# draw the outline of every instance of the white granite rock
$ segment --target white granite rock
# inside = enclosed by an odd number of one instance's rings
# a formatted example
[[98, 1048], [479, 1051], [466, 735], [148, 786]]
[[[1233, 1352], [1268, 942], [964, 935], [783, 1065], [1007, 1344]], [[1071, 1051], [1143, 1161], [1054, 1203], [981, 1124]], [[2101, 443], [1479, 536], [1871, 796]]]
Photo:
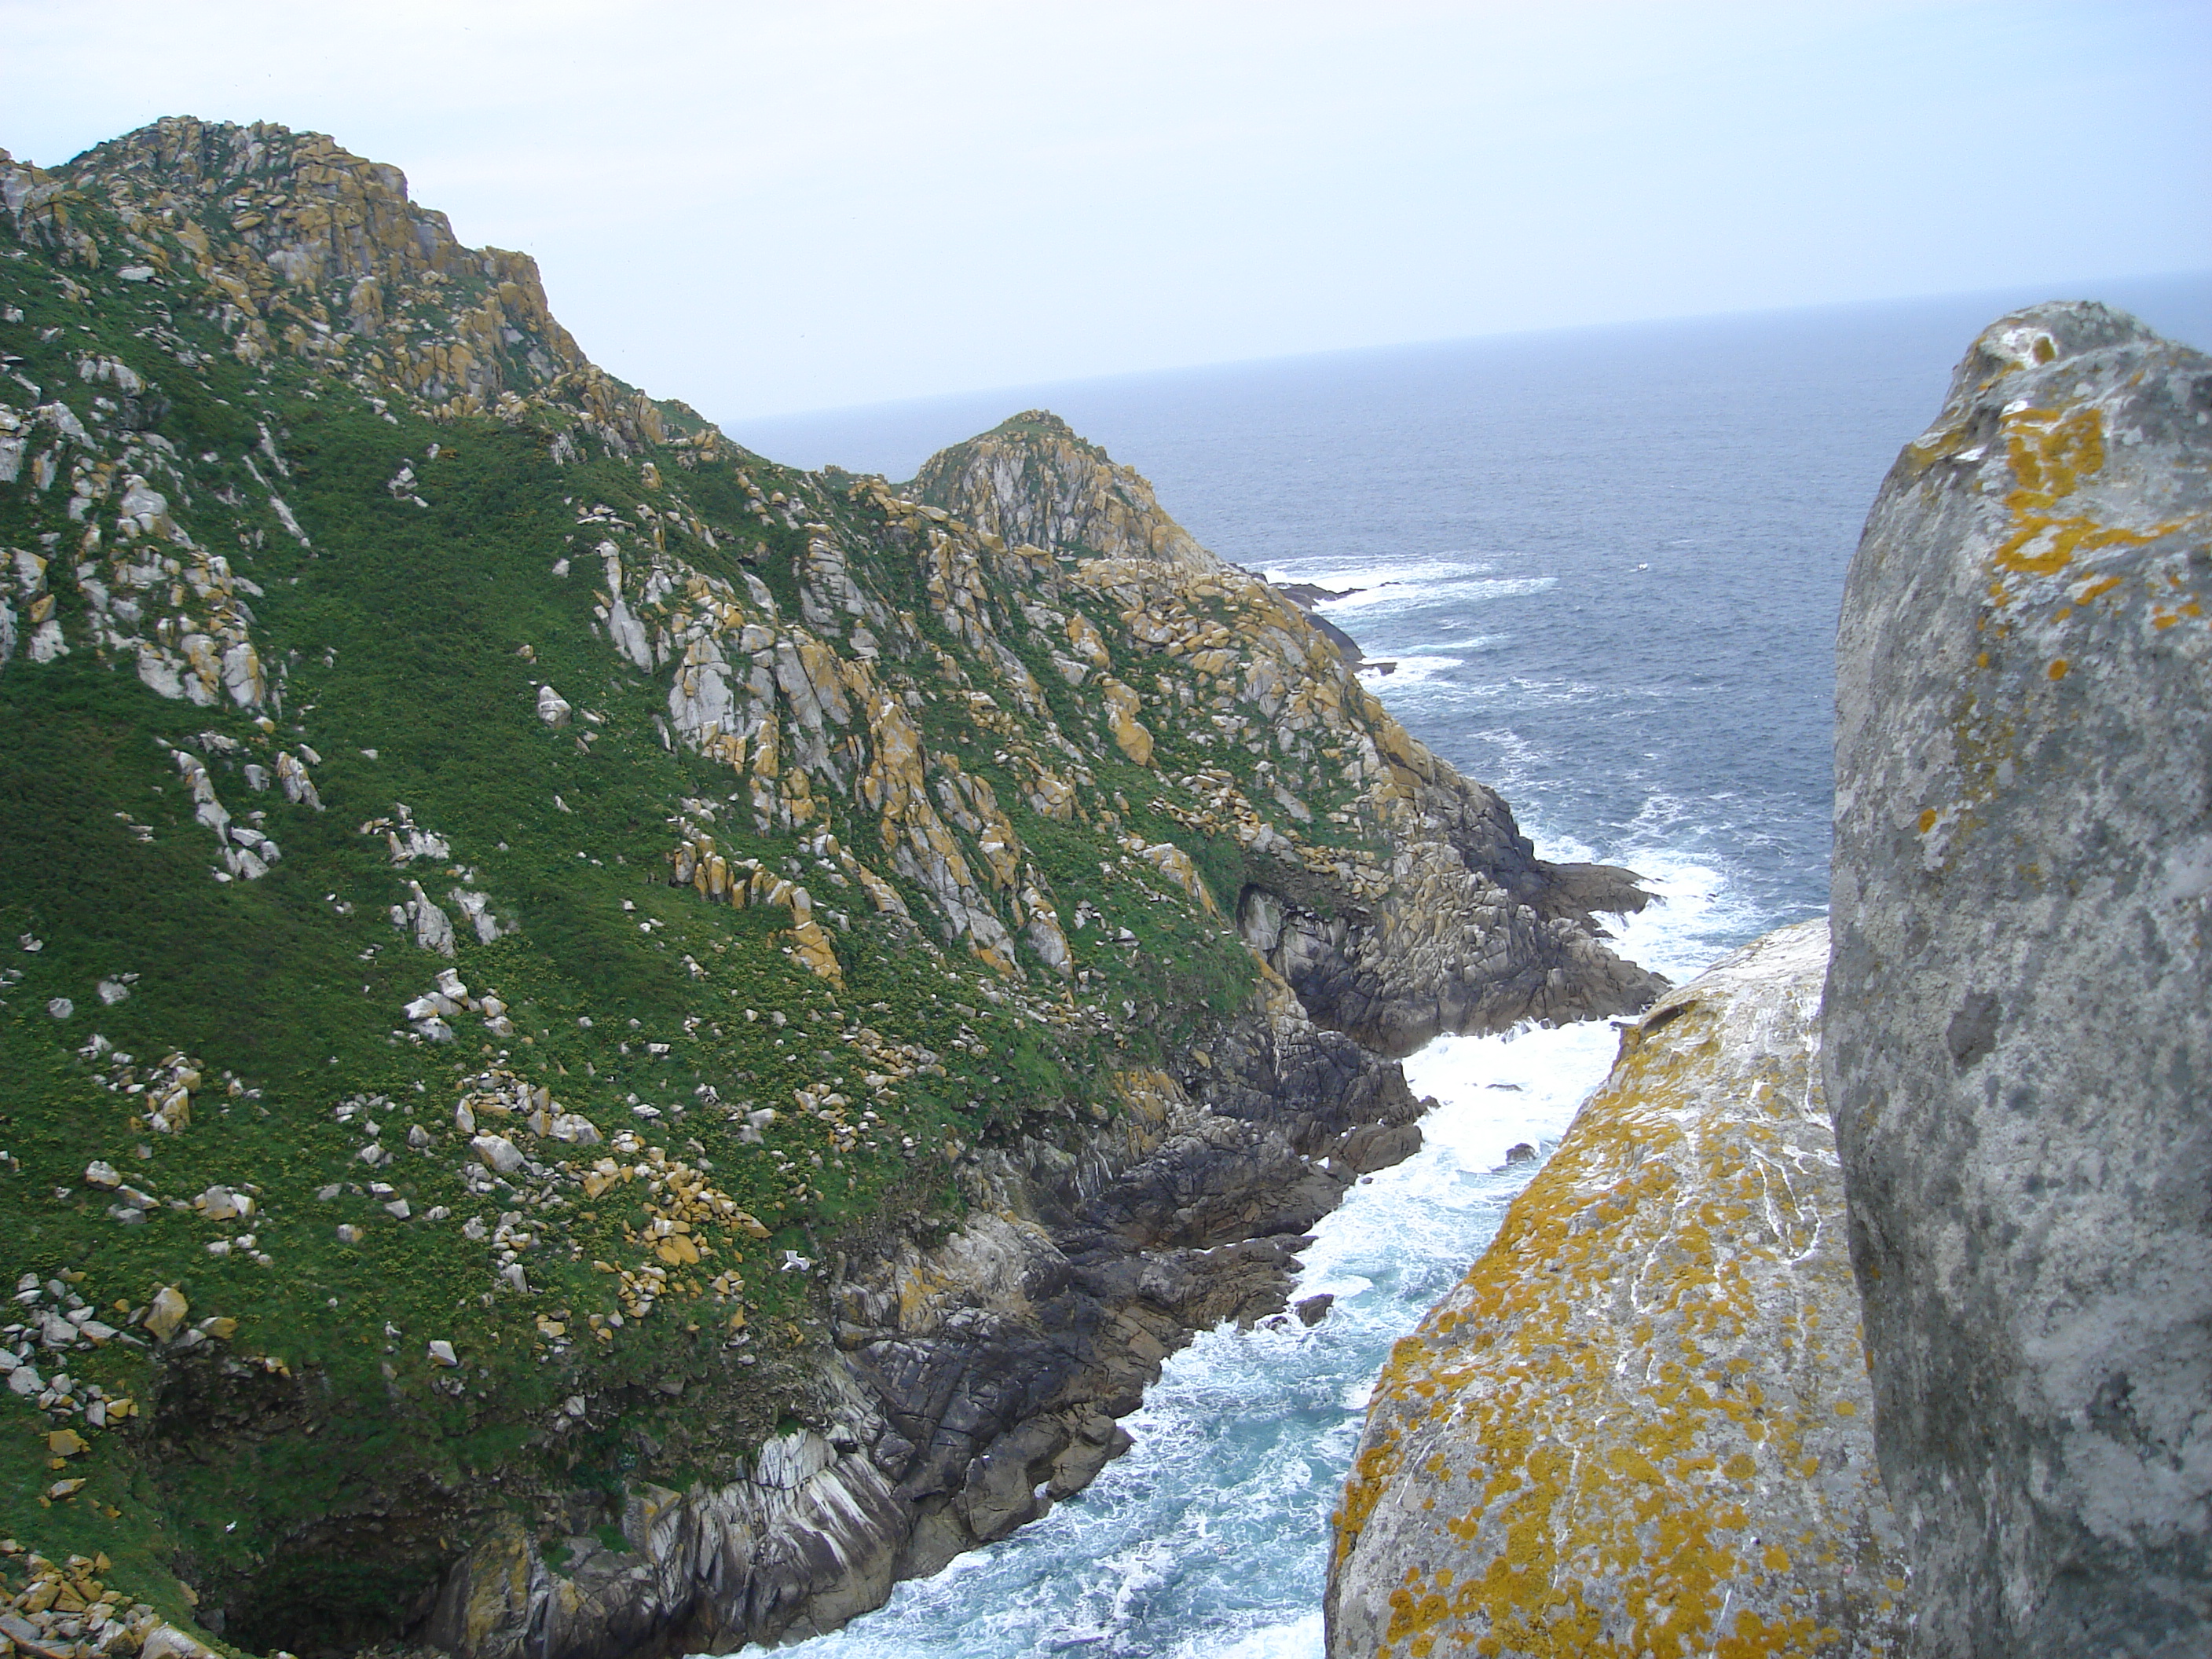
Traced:
[[1922, 1615], [1918, 1656], [2179, 1659], [2212, 1649], [2212, 361], [2099, 305], [2054, 303], [2006, 316], [1973, 343], [1935, 426], [1906, 447], [1876, 501], [1847, 581], [1838, 643], [1832, 961], [1825, 1018], [1826, 1076], [1848, 1184], [1883, 1474], [1911, 1541]]

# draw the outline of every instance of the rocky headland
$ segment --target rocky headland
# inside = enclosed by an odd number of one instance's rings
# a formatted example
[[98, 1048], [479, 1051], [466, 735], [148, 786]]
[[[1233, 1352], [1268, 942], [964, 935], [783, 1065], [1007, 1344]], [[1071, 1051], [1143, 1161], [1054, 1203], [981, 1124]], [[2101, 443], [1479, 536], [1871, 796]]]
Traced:
[[0, 829], [16, 854], [4, 912], [0, 1264], [15, 1289], [0, 1390], [1, 1632], [32, 1655], [344, 1650], [390, 1640], [540, 1659], [711, 1650], [828, 1628], [1082, 1486], [1127, 1441], [1115, 1423], [1194, 1330], [1279, 1310], [1306, 1231], [1356, 1178], [1417, 1146], [1419, 1112], [1395, 1060], [1434, 1034], [1638, 1011], [1665, 986], [1610, 953], [1594, 916], [1644, 902], [1627, 872], [1539, 861], [1504, 803], [1407, 735], [1296, 602], [1199, 547], [1131, 472], [1041, 412], [937, 456], [912, 483], [781, 468], [594, 368], [553, 318], [526, 256], [463, 247], [398, 175], [318, 136], [167, 119], [50, 171], [0, 161]]

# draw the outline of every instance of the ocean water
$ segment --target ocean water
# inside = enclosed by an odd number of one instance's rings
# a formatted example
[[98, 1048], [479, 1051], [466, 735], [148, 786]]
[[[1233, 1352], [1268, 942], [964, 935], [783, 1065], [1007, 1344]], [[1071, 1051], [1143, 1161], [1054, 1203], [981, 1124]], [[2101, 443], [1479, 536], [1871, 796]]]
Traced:
[[[2040, 295], [2019, 293], [1459, 343], [1038, 388], [732, 428], [732, 435], [774, 458], [909, 477], [927, 453], [1028, 407], [1048, 407], [1152, 480], [1164, 505], [1216, 552], [1248, 568], [1339, 592], [1324, 610], [1368, 654], [1367, 682], [1417, 737], [1506, 796], [1544, 856], [1624, 863], [1644, 875], [1658, 902], [1615, 928], [1624, 954], [1681, 981], [1749, 938], [1826, 908], [1832, 640], [1841, 584], [1868, 506], [1898, 449], [1934, 415], [1954, 362], [1984, 323]], [[1420, 1154], [1358, 1185], [1308, 1251], [1298, 1292], [1338, 1298], [1319, 1327], [1209, 1332], [1177, 1356], [1127, 1426], [1136, 1443], [1086, 1491], [1005, 1540], [897, 1589], [887, 1607], [791, 1650], [811, 1659], [1002, 1659], [1057, 1654], [1197, 1659], [1319, 1659], [1328, 1534], [1371, 1385], [1391, 1346], [1478, 1255], [1534, 1166], [1504, 1163], [1516, 1141], [1549, 1150], [1611, 1062], [1616, 1034], [1605, 1024], [1435, 1042], [1406, 1063], [1414, 1088], [1436, 1097]], [[2175, 338], [2212, 344], [2212, 277], [2077, 287], [2137, 313]]]

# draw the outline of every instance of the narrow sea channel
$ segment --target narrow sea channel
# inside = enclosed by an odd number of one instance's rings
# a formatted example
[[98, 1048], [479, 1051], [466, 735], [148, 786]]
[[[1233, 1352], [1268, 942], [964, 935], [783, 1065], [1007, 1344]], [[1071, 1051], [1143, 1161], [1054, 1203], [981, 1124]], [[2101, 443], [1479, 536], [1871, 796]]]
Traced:
[[[1425, 1147], [1411, 1160], [1366, 1179], [1318, 1229], [1297, 1294], [1334, 1293], [1330, 1314], [1311, 1330], [1288, 1317], [1269, 1329], [1210, 1331], [1171, 1359], [1141, 1411], [1124, 1421], [1136, 1444], [1082, 1493], [999, 1544], [959, 1559], [933, 1578], [902, 1584], [884, 1608], [790, 1651], [810, 1659], [1008, 1659], [1033, 1655], [1140, 1656], [1151, 1659], [1319, 1659], [1328, 1525], [1359, 1431], [1368, 1392], [1391, 1346], [1477, 1256], [1536, 1164], [1506, 1164], [1508, 1149], [1524, 1142], [1547, 1152], [1612, 1061], [1617, 1032], [1602, 1022], [1504, 1036], [1442, 1039], [1406, 1062], [1410, 1081], [1439, 1104], [1424, 1121]], [[1711, 896], [1699, 871], [1683, 870], [1662, 902], [1627, 926], [1626, 949], [1680, 977], [1710, 953]]]

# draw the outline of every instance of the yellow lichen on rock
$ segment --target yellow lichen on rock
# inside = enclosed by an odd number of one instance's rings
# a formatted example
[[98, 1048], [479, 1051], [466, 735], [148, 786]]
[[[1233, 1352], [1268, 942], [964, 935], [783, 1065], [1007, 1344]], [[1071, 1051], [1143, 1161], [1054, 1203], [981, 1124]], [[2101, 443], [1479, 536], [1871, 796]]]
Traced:
[[1068, 617], [1065, 631], [1071, 646], [1079, 656], [1093, 667], [1103, 669], [1110, 666], [1110, 657], [1103, 638], [1095, 626], [1089, 619], [1078, 613]]
[[190, 1310], [189, 1301], [173, 1286], [164, 1286], [155, 1293], [142, 1323], [157, 1340], [166, 1342], [174, 1336]]
[[794, 926], [788, 931], [794, 957], [812, 973], [842, 988], [843, 982], [842, 973], [829, 936], [810, 913], [795, 913]]
[[1338, 1524], [1330, 1588], [1332, 1656], [1422, 1656], [1439, 1650], [1543, 1659], [1705, 1659], [1708, 1655], [1901, 1655], [1910, 1614], [1891, 1583], [1902, 1578], [1901, 1548], [1873, 1462], [1870, 1396], [1844, 1241], [1842, 1186], [1819, 1080], [1817, 1023], [1827, 941], [1824, 922], [1773, 933], [1665, 999], [1624, 1038], [1616, 1067], [1465, 1279], [1395, 1351], [1378, 1385]]
[[1151, 765], [1153, 749], [1153, 736], [1148, 728], [1135, 718], [1141, 708], [1141, 698], [1130, 686], [1109, 677], [1099, 682], [1105, 702], [1105, 720], [1117, 745], [1132, 762], [1142, 767]]

